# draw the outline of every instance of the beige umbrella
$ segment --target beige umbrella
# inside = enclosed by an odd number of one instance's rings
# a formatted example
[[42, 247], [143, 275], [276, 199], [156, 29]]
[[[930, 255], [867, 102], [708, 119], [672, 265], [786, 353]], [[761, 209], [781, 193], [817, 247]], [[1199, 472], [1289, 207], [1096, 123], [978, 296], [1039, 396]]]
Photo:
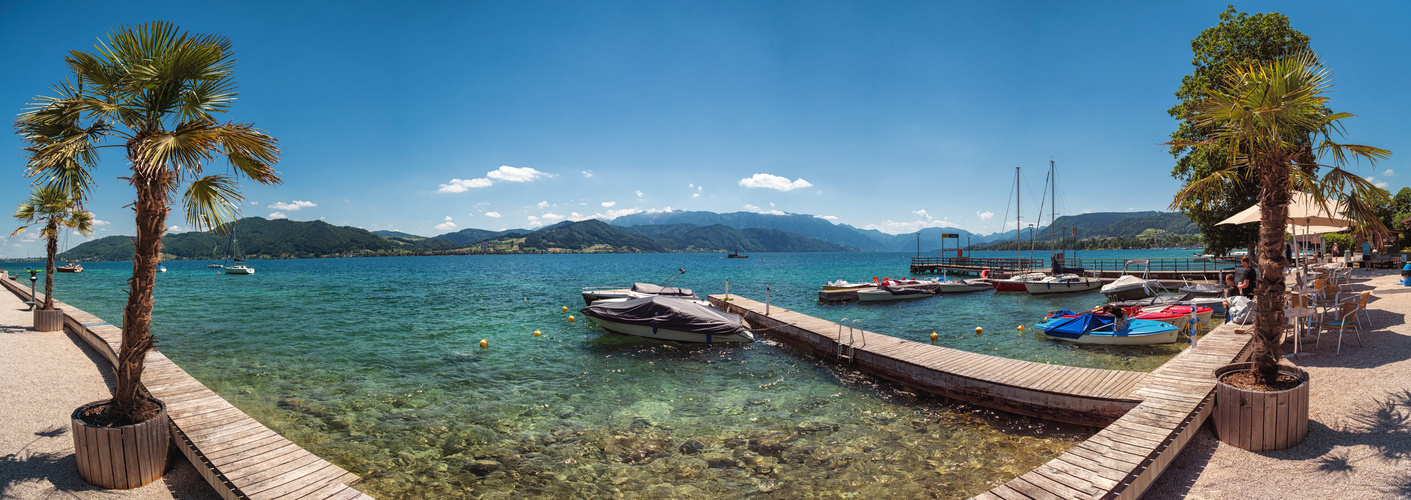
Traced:
[[[1301, 233], [1306, 234], [1321, 234], [1345, 230], [1354, 222], [1344, 217], [1345, 204], [1340, 202], [1329, 203], [1329, 209], [1318, 203], [1310, 193], [1296, 191], [1291, 194], [1288, 207], [1288, 225], [1285, 232], [1297, 236]], [[1218, 225], [1251, 223], [1260, 221], [1261, 212], [1258, 203], [1216, 224]], [[1300, 261], [1303, 253], [1299, 252]]]

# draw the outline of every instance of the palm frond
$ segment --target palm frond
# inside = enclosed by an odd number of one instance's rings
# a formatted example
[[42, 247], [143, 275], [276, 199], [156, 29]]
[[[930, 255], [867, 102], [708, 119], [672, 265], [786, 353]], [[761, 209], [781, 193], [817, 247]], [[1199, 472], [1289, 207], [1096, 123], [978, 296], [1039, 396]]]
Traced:
[[227, 177], [218, 175], [211, 175], [194, 180], [190, 185], [183, 199], [187, 222], [192, 228], [213, 230], [238, 219], [240, 203], [245, 200], [238, 190], [238, 186]]

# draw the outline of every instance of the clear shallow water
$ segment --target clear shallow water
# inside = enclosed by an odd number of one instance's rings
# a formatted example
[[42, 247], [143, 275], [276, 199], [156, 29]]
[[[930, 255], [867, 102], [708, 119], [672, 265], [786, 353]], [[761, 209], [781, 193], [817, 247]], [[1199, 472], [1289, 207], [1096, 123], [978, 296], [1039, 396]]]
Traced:
[[[255, 261], [255, 276], [220, 276], [203, 261], [171, 262], [159, 277], [155, 320], [160, 349], [204, 383], [256, 418], [303, 446], [366, 478], [361, 488], [378, 498], [476, 497], [702, 497], [724, 495], [811, 496], [831, 492], [964, 498], [1044, 463], [1087, 436], [1091, 429], [1047, 423], [912, 393], [768, 340], [744, 346], [668, 344], [605, 333], [580, 317], [579, 287], [660, 280], [679, 267], [688, 271], [676, 284], [705, 293], [721, 293], [729, 277], [731, 292], [762, 300], [768, 284], [772, 303], [824, 319], [861, 318], [866, 329], [923, 342], [936, 330], [942, 346], [1049, 363], [1145, 371], [1152, 369], [1185, 346], [1122, 347], [1075, 346], [1016, 331], [1019, 324], [1033, 325], [1047, 310], [1089, 308], [1103, 300], [1100, 294], [1037, 296], [986, 292], [883, 305], [822, 305], [815, 294], [823, 281], [906, 275], [907, 254], [756, 254], [750, 259], [724, 259], [718, 254], [646, 254], [634, 255], [473, 256]], [[85, 263], [85, 273], [56, 275], [56, 297], [117, 324], [129, 263]], [[1111, 257], [1189, 255], [1184, 251], [1126, 252]], [[1100, 252], [1081, 252], [1085, 258], [1108, 257]]]

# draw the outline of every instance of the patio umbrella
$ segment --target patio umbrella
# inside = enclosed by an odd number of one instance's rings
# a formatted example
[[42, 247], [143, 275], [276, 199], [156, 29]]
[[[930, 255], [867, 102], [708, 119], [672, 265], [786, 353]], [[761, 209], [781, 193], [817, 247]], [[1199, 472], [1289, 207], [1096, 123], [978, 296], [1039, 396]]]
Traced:
[[[1284, 232], [1298, 236], [1297, 226], [1302, 226], [1305, 234], [1319, 234], [1344, 230], [1354, 222], [1344, 217], [1345, 204], [1338, 202], [1330, 202], [1327, 208], [1316, 202], [1315, 198], [1309, 193], [1295, 191], [1291, 194], [1288, 207], [1288, 226]], [[1259, 222], [1261, 214], [1260, 207], [1256, 204], [1218, 223], [1218, 225]], [[1302, 261], [1302, 251], [1298, 259]], [[1315, 227], [1319, 232], [1313, 232]]]

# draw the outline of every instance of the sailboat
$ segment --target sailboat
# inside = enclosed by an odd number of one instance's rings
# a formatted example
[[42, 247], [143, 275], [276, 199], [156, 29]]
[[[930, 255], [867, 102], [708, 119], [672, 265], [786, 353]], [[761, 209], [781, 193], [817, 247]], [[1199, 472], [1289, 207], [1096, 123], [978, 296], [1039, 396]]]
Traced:
[[[1050, 234], [1051, 250], [1054, 254], [1053, 267], [1053, 275], [1038, 281], [1025, 283], [1026, 290], [1031, 294], [1067, 293], [1072, 292], [1086, 292], [1100, 289], [1103, 285], [1102, 281], [1098, 278], [1082, 276], [1078, 274], [1066, 273], [1059, 263], [1056, 245], [1057, 241], [1054, 232], [1054, 225], [1056, 221], [1056, 177], [1054, 173], [1054, 163], [1051, 159], [1050, 181], [1049, 185], [1052, 190], [1053, 199], [1050, 203], [1051, 211]], [[1075, 269], [1077, 273], [1082, 269]]]
[[[1000, 292], [1009, 291], [1026, 292], [1025, 283], [1042, 279], [1047, 276], [1042, 273], [1021, 273], [1006, 279], [995, 279], [990, 282], [995, 290]], [[1022, 225], [1020, 217], [1020, 180], [1019, 176], [1020, 168], [1016, 167], [1015, 185], [1016, 205], [1016, 252], [1017, 262], [1023, 262], [1021, 230]]]
[[232, 265], [225, 267], [224, 273], [229, 275], [236, 274], [247, 275], [256, 273], [252, 267], [246, 265], [242, 255], [238, 251], [237, 240], [235, 234], [235, 229], [232, 225], [231, 230], [230, 249], [232, 257]]

